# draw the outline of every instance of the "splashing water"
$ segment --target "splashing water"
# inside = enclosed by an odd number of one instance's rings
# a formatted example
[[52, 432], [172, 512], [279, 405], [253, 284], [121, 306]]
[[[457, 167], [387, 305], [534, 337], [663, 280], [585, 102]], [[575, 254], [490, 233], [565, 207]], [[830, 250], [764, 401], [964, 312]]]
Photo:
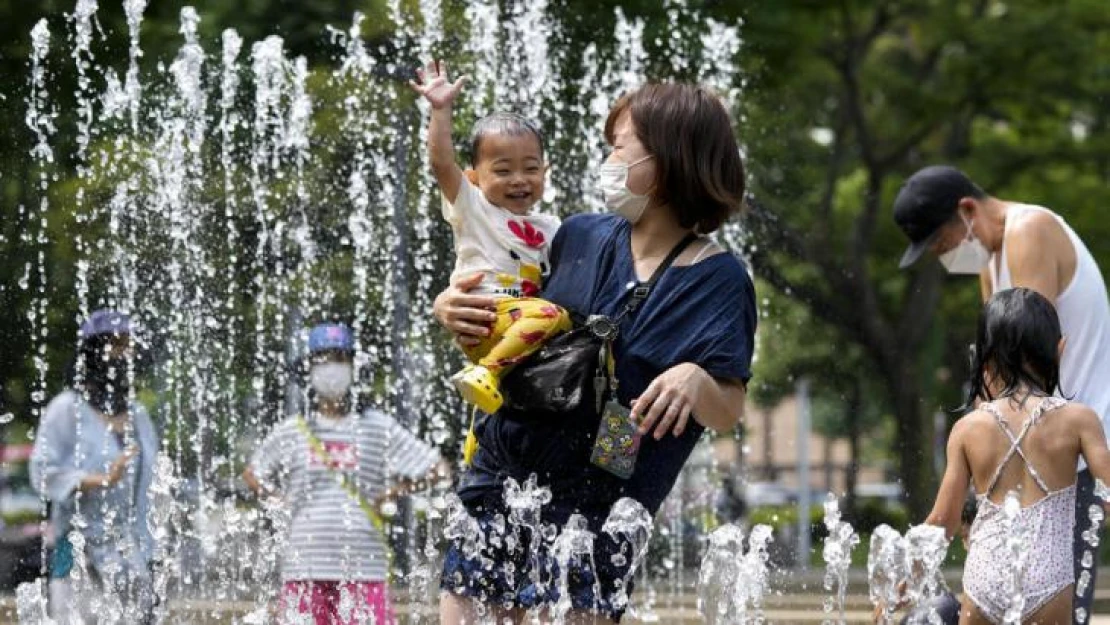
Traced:
[[[1102, 506], [1098, 504], [1092, 504], [1088, 509], [1089, 528], [1083, 531], [1082, 538], [1086, 546], [1080, 562], [1081, 566], [1081, 571], [1076, 581], [1075, 592], [1077, 596], [1083, 596], [1088, 590], [1091, 583], [1092, 575], [1091, 571], [1095, 565], [1094, 556], [1100, 543], [1099, 531], [1101, 530], [1105, 516]], [[1078, 606], [1075, 610], [1075, 622], [1081, 624], [1086, 623], [1089, 616], [1085, 608]]]
[[[51, 34], [46, 19], [40, 19], [31, 31], [32, 47], [31, 66], [25, 123], [35, 136], [35, 143], [28, 153], [38, 169], [37, 191], [39, 195], [37, 204], [29, 216], [29, 227], [21, 235], [23, 244], [39, 246], [33, 272], [30, 263], [18, 285], [25, 290], [35, 289], [32, 307], [26, 312], [31, 336], [38, 341], [33, 358], [38, 375], [32, 384], [32, 398], [34, 402], [33, 418], [37, 424], [41, 420], [46, 399], [48, 364], [46, 357], [48, 340], [46, 252], [50, 207], [49, 191], [51, 176], [50, 169], [56, 159], [51, 142], [58, 129], [54, 122], [58, 110], [51, 105], [47, 84], [50, 73], [47, 67], [47, 56], [50, 48]], [[32, 288], [31, 277], [36, 280]]]
[[[880, 609], [878, 622], [884, 625], [893, 623], [895, 609], [904, 602], [914, 606], [927, 605], [946, 590], [941, 571], [949, 544], [943, 527], [924, 524], [912, 527], [903, 536], [884, 523], [877, 527], [872, 534], [868, 557], [869, 598], [872, 604]], [[927, 611], [914, 611], [910, 617], [910, 624], [940, 625], [941, 619], [934, 606]]]
[[48, 604], [47, 593], [47, 580], [42, 577], [31, 582], [26, 582], [19, 585], [16, 590], [16, 607], [18, 622], [23, 625], [56, 625], [55, 621], [49, 617], [47, 609]]
[[749, 589], [747, 596], [751, 603], [757, 622], [762, 619], [763, 600], [770, 588], [769, 565], [770, 556], [769, 548], [773, 538], [773, 530], [769, 525], [758, 524], [751, 529], [748, 542], [749, 548], [745, 558], [745, 565], [744, 578]]
[[1098, 498], [1106, 502], [1110, 502], [1110, 486], [1108, 486], [1101, 480], [1096, 478], [1095, 480], [1094, 495]]
[[[538, 557], [543, 539], [541, 523], [541, 508], [551, 501], [552, 495], [549, 488], [537, 486], [537, 477], [533, 474], [522, 485], [512, 478], [508, 478], [504, 485], [503, 499], [509, 511], [508, 521], [511, 526], [510, 534], [505, 538], [511, 543], [507, 546], [511, 554], [519, 548], [526, 548], [532, 562], [530, 569], [530, 578], [541, 592], [545, 586], [541, 577]], [[527, 547], [521, 544], [521, 531], [526, 533], [530, 541]]]
[[[447, 281], [453, 256], [424, 149], [428, 111], [414, 107], [406, 84], [413, 49], [429, 56], [449, 32], [461, 34], [459, 71], [472, 77], [459, 110], [479, 112], [510, 108], [535, 116], [557, 146], [543, 212], [569, 213], [601, 206], [592, 181], [603, 153], [602, 128], [609, 104], [652, 71], [644, 40], [645, 21], [614, 8], [612, 37], [597, 37], [587, 51], [567, 50], [565, 19], [555, 3], [477, 0], [464, 11], [447, 11], [440, 0], [388, 3], [397, 47], [363, 40], [360, 14], [331, 34], [338, 58], [330, 69], [292, 58], [280, 36], [247, 43], [233, 30], [223, 31], [216, 54], [205, 50], [201, 15], [190, 6], [179, 10], [179, 50], [143, 71], [141, 37], [148, 0], [124, 0], [126, 60], [111, 68], [99, 51], [117, 45], [97, 25], [98, 0], [75, 0], [69, 49], [54, 44], [46, 19], [33, 28], [26, 122], [31, 140], [26, 151], [37, 175], [21, 240], [33, 253], [18, 282], [32, 304], [19, 317], [29, 328], [37, 379], [28, 384], [37, 421], [48, 398], [48, 313], [75, 303], [79, 316], [105, 305], [125, 309], [141, 329], [135, 346], [149, 356], [150, 414], [165, 433], [150, 494], [155, 548], [164, 561], [154, 573], [153, 587], [160, 599], [257, 600], [251, 619], [265, 621], [265, 604], [274, 594], [292, 508], [275, 500], [252, 507], [238, 504], [239, 476], [258, 438], [283, 417], [303, 409], [309, 392], [299, 377], [306, 324], [332, 314], [353, 316], [357, 337], [355, 394], [383, 408], [437, 447], [446, 448], [458, 437], [459, 402], [446, 378], [458, 362], [426, 313], [438, 288]], [[671, 69], [702, 78], [732, 101], [739, 95], [735, 59], [740, 42], [737, 28], [714, 21], [693, 3], [673, 1], [666, 8], [682, 33], [665, 41]], [[532, 481], [507, 494], [507, 526], [530, 538], [514, 548], [532, 550], [562, 538], [571, 555], [580, 528], [543, 527], [538, 510], [547, 500]], [[392, 524], [410, 539], [404, 559], [414, 567], [394, 579], [412, 592], [427, 584], [435, 549], [416, 545], [422, 529], [434, 547], [431, 515], [403, 514], [403, 505]], [[630, 576], [646, 558], [652, 524], [632, 506], [614, 511], [606, 533], [625, 540]], [[75, 270], [73, 293], [48, 284], [50, 235], [64, 227], [74, 232]], [[456, 499], [435, 520], [474, 554], [484, 551], [482, 532]], [[682, 582], [684, 539], [677, 521], [670, 530], [667, 576], [676, 586]], [[74, 532], [76, 579], [89, 580], [81, 532]], [[74, 72], [77, 84], [72, 93], [51, 93], [55, 74]], [[57, 198], [69, 203], [74, 223], [52, 223]], [[631, 577], [621, 581], [615, 601], [626, 604]], [[73, 164], [75, 177], [66, 181], [56, 161]], [[121, 606], [104, 604], [102, 614], [120, 616]], [[581, 102], [564, 101], [567, 91], [587, 94]], [[738, 242], [736, 225], [724, 239]]]
[[[1101, 505], [1092, 504], [1088, 510], [1089, 527], [1081, 533], [1082, 539], [1087, 544], [1080, 561], [1081, 569], [1079, 576], [1076, 582], [1075, 592], [1077, 596], [1082, 596], [1087, 592], [1092, 580], [1092, 575], [1091, 571], [1095, 565], [1095, 554], [1100, 543], [1099, 533], [1102, 527], [1105, 513]], [[1110, 502], [1110, 488], [1096, 477], [1094, 491], [1095, 496], [1105, 502]], [[1089, 616], [1086, 609], [1078, 606], [1075, 610], [1075, 622], [1081, 624], [1087, 623]]]
[[637, 501], [630, 498], [622, 498], [614, 504], [602, 528], [602, 532], [609, 536], [614, 542], [620, 545], [620, 551], [611, 556], [612, 564], [617, 567], [628, 567], [623, 579], [617, 580], [617, 588], [610, 599], [615, 609], [622, 609], [628, 605], [629, 597], [627, 592], [632, 579], [646, 555], [653, 530], [653, 519], [644, 506]]
[[462, 554], [468, 559], [480, 557], [485, 548], [484, 534], [477, 520], [471, 517], [461, 500], [455, 494], [450, 494], [446, 496], [447, 510], [443, 531], [444, 537], [449, 540], [458, 540], [462, 546]]
[[734, 613], [733, 605], [735, 581], [739, 575], [739, 569], [743, 556], [743, 530], [736, 525], [726, 524], [714, 531], [709, 538], [709, 546], [703, 558], [699, 574], [699, 611], [710, 624], [723, 623], [729, 615]]
[[153, 593], [162, 600], [156, 602], [156, 617], [164, 619], [168, 603], [168, 589], [170, 581], [171, 540], [173, 528], [180, 525], [173, 522], [179, 509], [175, 504], [176, 489], [179, 481], [175, 474], [175, 468], [170, 457], [161, 452], [156, 459], [154, 476], [150, 488], [150, 513], [147, 520], [154, 543], [154, 560], [157, 564], [154, 572]]
[[744, 624], [763, 621], [763, 599], [769, 589], [768, 563], [769, 557], [768, 548], [774, 532], [768, 525], [755, 525], [749, 534], [747, 553], [743, 550], [744, 537], [742, 529], [734, 524], [726, 524], [715, 530], [709, 537], [709, 545], [701, 564], [698, 583], [698, 610], [710, 625]]
[[905, 563], [905, 544], [901, 535], [886, 524], [882, 524], [873, 531], [870, 542], [867, 567], [869, 583], [869, 597], [872, 604], [881, 609], [879, 621], [880, 625], [890, 625], [893, 621], [893, 614], [901, 599], [900, 584], [907, 577]]
[[569, 574], [571, 566], [588, 567], [594, 576], [593, 598], [601, 598], [601, 590], [596, 577], [597, 570], [594, 560], [594, 543], [595, 535], [589, 531], [586, 518], [577, 514], [572, 514], [554, 542], [552, 551], [558, 567], [558, 587], [559, 597], [553, 609], [556, 623], [562, 625], [572, 606], [572, 602], [569, 584]]
[[[851, 565], [851, 552], [859, 543], [859, 537], [849, 523], [841, 520], [838, 499], [830, 493], [824, 504], [825, 517], [824, 521], [828, 534], [823, 546], [822, 557], [826, 564], [826, 573], [824, 579], [824, 587], [826, 591], [833, 591], [835, 586], [835, 596], [826, 599], [823, 608], [826, 615], [831, 614], [834, 610], [838, 611], [840, 623], [845, 621], [845, 604], [848, 570]], [[833, 623], [830, 619], [825, 623]]]
[[[943, 527], [923, 524], [910, 528], [904, 538], [904, 552], [907, 578], [906, 597], [914, 605], [927, 605], [944, 591], [941, 570], [949, 544]], [[915, 612], [909, 621], [910, 625], [943, 625], [935, 606], [926, 612]]]

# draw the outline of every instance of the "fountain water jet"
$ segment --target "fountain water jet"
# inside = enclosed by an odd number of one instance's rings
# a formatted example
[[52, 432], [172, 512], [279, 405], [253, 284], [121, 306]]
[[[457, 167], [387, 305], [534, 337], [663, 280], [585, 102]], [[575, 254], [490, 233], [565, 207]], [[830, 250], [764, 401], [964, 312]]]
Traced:
[[823, 608], [827, 616], [835, 610], [839, 611], [839, 621], [844, 622], [845, 599], [847, 588], [847, 576], [851, 561], [851, 552], [859, 542], [859, 537], [849, 523], [841, 520], [838, 500], [831, 492], [824, 503], [824, 523], [828, 533], [822, 551], [822, 556], [827, 568], [824, 580], [825, 591], [836, 591], [835, 597], [826, 599]]
[[[888, 625], [894, 622], [894, 611], [905, 603], [912, 606], [925, 605], [945, 590], [941, 569], [949, 545], [944, 528], [925, 524], [912, 527], [903, 536], [884, 523], [877, 527], [872, 534], [868, 559], [869, 597], [873, 605], [880, 608], [879, 621], [882, 625]], [[940, 617], [933, 608], [926, 612], [914, 614], [912, 623], [924, 622], [933, 625], [940, 623]]]
[[698, 586], [698, 610], [710, 625], [725, 625], [763, 622], [763, 600], [769, 589], [768, 548], [773, 536], [771, 527], [757, 524], [750, 532], [747, 552], [743, 550], [744, 534], [741, 528], [732, 524], [726, 524], [715, 530], [709, 537], [709, 547], [702, 561]]
[[[592, 38], [588, 52], [566, 47], [564, 35], [573, 27], [552, 3], [472, 2], [462, 23], [437, 0], [421, 0], [415, 8], [395, 0], [387, 3], [394, 34], [388, 48], [363, 40], [364, 18], [357, 14], [347, 29], [330, 31], [339, 56], [334, 67], [313, 66], [290, 55], [279, 36], [248, 44], [233, 30], [223, 31], [216, 55], [206, 52], [198, 12], [187, 6], [180, 11], [181, 47], [170, 60], [145, 63], [141, 39], [146, 0], [125, 0], [127, 65], [109, 68], [100, 50], [113, 35], [96, 28], [97, 0], [78, 0], [72, 17], [73, 41], [63, 58], [79, 77], [75, 93], [50, 93], [55, 68], [45, 19], [33, 30], [27, 125], [34, 141], [27, 154], [39, 168], [39, 186], [22, 241], [37, 251], [19, 285], [35, 295], [24, 317], [35, 340], [33, 402], [40, 408], [47, 400], [47, 313], [75, 294], [79, 316], [104, 305], [127, 309], [140, 329], [135, 343], [150, 359], [135, 375], [154, 382], [140, 397], [162, 429], [166, 479], [154, 494], [161, 500], [153, 520], [161, 551], [172, 556], [156, 576], [158, 593], [190, 599], [257, 600], [260, 615], [271, 594], [288, 511], [267, 501], [262, 511], [241, 507], [234, 494], [253, 439], [283, 416], [301, 409], [308, 394], [302, 383], [304, 325], [332, 314], [353, 315], [358, 334], [356, 383], [361, 402], [392, 410], [399, 420], [446, 450], [460, 438], [459, 405], [446, 379], [458, 359], [424, 312], [446, 280], [452, 257], [422, 148], [426, 124], [402, 81], [420, 59], [443, 50], [445, 37], [461, 38], [459, 69], [473, 77], [467, 104], [473, 114], [509, 107], [537, 117], [551, 138], [553, 175], [543, 210], [564, 213], [601, 207], [591, 181], [602, 154], [601, 125], [615, 97], [650, 75], [687, 72], [735, 98], [736, 27], [721, 24], [687, 2], [669, 1], [667, 14], [682, 25], [682, 36], [666, 41], [668, 69], [651, 66], [643, 19], [614, 10], [616, 32]], [[396, 543], [406, 562], [396, 584], [415, 594], [434, 592], [435, 524], [450, 524], [451, 514], [431, 503], [431, 509], [400, 508], [394, 524], [405, 534]], [[654, 593], [654, 572], [664, 570], [672, 590], [683, 588], [688, 544], [679, 507], [662, 521], [670, 547], [656, 562], [648, 562], [648, 523], [610, 530], [638, 537], [624, 556], [642, 565], [645, 595]], [[74, 293], [52, 294], [47, 257], [52, 196], [73, 206], [77, 252]], [[76, 137], [73, 180], [56, 180], [59, 110], [75, 113], [63, 135]], [[552, 528], [538, 527], [531, 540], [555, 540]], [[87, 576], [79, 534], [76, 575]], [[583, 93], [582, 102], [565, 97], [568, 90]], [[739, 225], [724, 237], [736, 244]]]

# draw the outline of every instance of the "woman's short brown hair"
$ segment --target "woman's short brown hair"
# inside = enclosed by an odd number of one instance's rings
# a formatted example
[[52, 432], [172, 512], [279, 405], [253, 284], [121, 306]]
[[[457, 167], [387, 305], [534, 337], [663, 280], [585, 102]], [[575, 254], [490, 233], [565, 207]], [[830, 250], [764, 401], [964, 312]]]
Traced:
[[684, 228], [695, 228], [702, 233], [714, 232], [731, 215], [740, 211], [743, 204], [745, 176], [739, 149], [733, 134], [731, 119], [721, 100], [702, 86], [678, 83], [649, 83], [623, 96], [613, 105], [605, 125], [605, 138], [612, 145], [616, 122], [625, 111], [629, 111], [636, 136], [655, 160], [657, 175], [652, 193], [653, 200], [671, 207]]

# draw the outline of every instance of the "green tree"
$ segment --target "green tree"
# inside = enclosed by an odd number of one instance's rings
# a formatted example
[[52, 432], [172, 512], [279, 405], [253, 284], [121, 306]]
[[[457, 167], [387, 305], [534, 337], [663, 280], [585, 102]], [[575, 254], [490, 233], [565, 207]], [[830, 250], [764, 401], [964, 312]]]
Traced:
[[844, 438], [849, 444], [849, 466], [846, 475], [846, 495], [844, 510], [849, 516], [854, 512], [856, 486], [864, 453], [865, 437], [875, 433], [886, 419], [888, 403], [869, 360], [858, 345], [842, 337], [837, 329], [817, 318], [800, 302], [776, 294], [763, 300], [763, 321], [758, 337], [758, 356], [753, 367], [753, 382], [750, 388], [752, 400], [766, 409], [772, 408], [796, 391], [796, 382], [804, 378], [811, 381], [810, 389], [813, 430], [829, 439]]
[[[1108, 14], [1100, 3], [1082, 0], [1052, 3], [1021, 0], [1014, 2], [844, 0], [832, 2], [761, 3], [747, 9], [743, 62], [751, 77], [743, 104], [745, 124], [741, 131], [748, 148], [754, 188], [750, 254], [756, 273], [782, 293], [806, 303], [810, 310], [858, 347], [883, 386], [896, 422], [900, 470], [913, 516], [918, 519], [928, 510], [935, 482], [930, 458], [930, 413], [957, 396], [951, 376], [937, 375], [937, 369], [961, 372], [977, 306], [977, 287], [971, 281], [949, 286], [940, 305], [944, 274], [937, 263], [926, 262], [906, 273], [895, 267], [906, 242], [890, 219], [889, 206], [902, 178], [925, 163], [950, 162], [962, 167], [998, 196], [1022, 193], [1024, 199], [1054, 207], [1076, 223], [1089, 240], [1106, 226], [1092, 227], [1091, 212], [1107, 199], [1105, 111]], [[1049, 179], [1065, 189], [1079, 183], [1087, 194], [1056, 188]], [[797, 338], [803, 341], [807, 329], [799, 328]]]

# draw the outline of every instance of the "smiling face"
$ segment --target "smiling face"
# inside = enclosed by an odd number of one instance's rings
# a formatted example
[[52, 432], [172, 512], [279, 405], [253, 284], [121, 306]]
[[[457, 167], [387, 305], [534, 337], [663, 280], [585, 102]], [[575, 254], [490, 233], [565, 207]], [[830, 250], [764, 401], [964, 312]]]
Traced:
[[539, 141], [532, 133], [512, 134], [492, 133], [483, 137], [478, 148], [476, 171], [476, 184], [492, 204], [518, 215], [525, 215], [543, 196], [546, 170]]

